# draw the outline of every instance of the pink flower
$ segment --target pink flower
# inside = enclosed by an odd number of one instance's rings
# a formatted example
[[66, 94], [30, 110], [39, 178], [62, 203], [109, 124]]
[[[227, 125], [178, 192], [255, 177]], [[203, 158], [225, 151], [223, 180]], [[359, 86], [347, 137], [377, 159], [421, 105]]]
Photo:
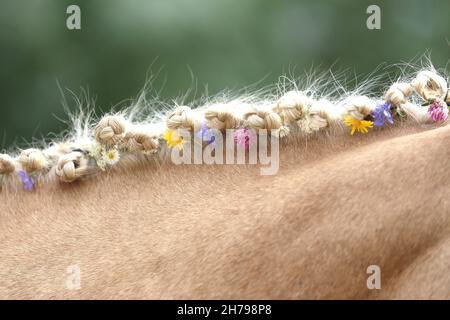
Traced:
[[433, 103], [429, 106], [428, 111], [428, 113], [433, 121], [438, 122], [445, 121], [448, 117], [449, 110], [446, 104], [443, 100], [439, 99], [435, 99]]
[[256, 141], [256, 135], [254, 131], [255, 130], [250, 130], [246, 128], [240, 128], [242, 129], [237, 129], [234, 133], [234, 139], [237, 145], [245, 146], [247, 150], [249, 146]]

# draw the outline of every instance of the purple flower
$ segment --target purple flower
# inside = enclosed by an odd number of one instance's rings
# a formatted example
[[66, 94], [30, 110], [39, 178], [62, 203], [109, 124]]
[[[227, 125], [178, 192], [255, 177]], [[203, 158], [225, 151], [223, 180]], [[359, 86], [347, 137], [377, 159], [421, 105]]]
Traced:
[[429, 106], [428, 111], [428, 113], [433, 121], [438, 122], [445, 121], [448, 117], [449, 110], [446, 104], [443, 100], [439, 99], [435, 99], [433, 103]]
[[237, 129], [234, 133], [234, 139], [236, 144], [243, 146], [244, 146], [247, 150], [250, 145], [251, 144], [255, 142], [257, 138], [255, 133], [254, 130], [250, 130], [246, 128], [240, 128], [242, 129]]
[[21, 179], [23, 184], [24, 190], [30, 191], [33, 190], [34, 186], [34, 182], [33, 181], [25, 171], [21, 170], [18, 173]]
[[213, 129], [209, 129], [203, 122], [202, 126], [201, 130], [200, 130], [195, 133], [196, 137], [200, 138], [201, 140], [206, 142], [207, 145], [214, 143], [215, 139], [214, 133]]
[[384, 125], [385, 121], [389, 122], [390, 124], [394, 124], [393, 119], [390, 111], [391, 105], [387, 102], [385, 102], [385, 103], [377, 105], [377, 106], [373, 111], [374, 125], [376, 126], [380, 126]]

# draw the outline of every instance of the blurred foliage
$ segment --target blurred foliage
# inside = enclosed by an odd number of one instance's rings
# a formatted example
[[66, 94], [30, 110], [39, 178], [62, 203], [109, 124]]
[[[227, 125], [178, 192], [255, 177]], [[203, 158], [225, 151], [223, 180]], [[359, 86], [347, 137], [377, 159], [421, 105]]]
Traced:
[[[312, 1], [235, 0], [46, 0], [2, 0], [0, 6], [0, 64], [1, 101], [0, 108], [0, 147], [6, 147], [12, 144], [62, 130], [65, 126], [57, 118], [67, 118], [61, 104], [61, 94], [57, 82], [77, 93], [83, 88], [87, 88], [101, 110], [105, 111], [124, 99], [135, 97], [151, 71], [159, 73], [154, 82], [155, 88], [161, 88], [161, 98], [166, 99], [177, 96], [193, 86], [192, 73], [199, 91], [207, 85], [210, 95], [227, 88], [237, 88], [249, 85], [261, 80], [260, 85], [275, 83], [279, 75], [295, 67], [296, 74], [315, 65], [325, 69], [336, 63], [339, 67], [349, 68], [359, 74], [369, 73], [382, 63], [391, 64], [410, 60], [430, 50], [435, 66], [445, 67], [449, 58], [450, 0], [347, 1], [318, 0]], [[66, 9], [69, 4], [77, 4], [81, 7], [82, 31], [71, 31], [66, 28]], [[381, 6], [382, 30], [367, 30], [366, 25], [366, 9], [371, 3]]]

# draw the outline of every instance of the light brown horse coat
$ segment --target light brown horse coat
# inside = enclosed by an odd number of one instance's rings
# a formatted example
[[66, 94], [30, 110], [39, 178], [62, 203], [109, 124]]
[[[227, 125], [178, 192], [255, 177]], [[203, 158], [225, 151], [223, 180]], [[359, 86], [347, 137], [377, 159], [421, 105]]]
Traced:
[[[328, 298], [450, 298], [450, 276], [448, 269], [450, 258], [450, 163], [450, 125], [429, 130], [405, 127], [376, 131], [364, 136], [343, 136], [294, 141], [282, 146], [279, 173], [272, 176], [260, 176], [258, 166], [158, 165], [137, 165], [127, 170], [117, 170], [92, 179], [67, 185], [55, 183], [32, 192], [4, 190], [0, 193], [0, 298], [50, 299], [83, 298], [93, 299], [108, 298], [308, 299]], [[368, 290], [366, 269], [370, 264], [381, 267], [381, 289]], [[81, 270], [80, 289], [67, 287], [69, 266], [76, 266]]]

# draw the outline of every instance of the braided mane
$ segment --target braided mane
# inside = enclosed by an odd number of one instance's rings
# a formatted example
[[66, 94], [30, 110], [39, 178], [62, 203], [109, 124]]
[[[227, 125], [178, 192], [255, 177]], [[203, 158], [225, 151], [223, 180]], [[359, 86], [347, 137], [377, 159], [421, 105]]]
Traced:
[[360, 94], [357, 90], [349, 94], [335, 96], [316, 90], [315, 86], [303, 87], [293, 84], [293, 88], [282, 88], [278, 94], [266, 95], [257, 99], [249, 99], [241, 98], [228, 101], [210, 103], [194, 107], [177, 105], [167, 114], [158, 114], [148, 121], [139, 122], [134, 120], [133, 112], [122, 112], [104, 115], [96, 124], [88, 120], [75, 135], [59, 142], [52, 142], [44, 149], [31, 148], [18, 151], [14, 154], [0, 154], [0, 184], [23, 185], [24, 189], [31, 190], [40, 184], [56, 179], [67, 183], [93, 176], [97, 173], [110, 169], [128, 157], [137, 157], [141, 159], [160, 159], [167, 149], [176, 147], [182, 140], [178, 131], [185, 130], [193, 133], [203, 130], [215, 130], [224, 134], [226, 130], [274, 130], [280, 139], [288, 139], [293, 136], [310, 137], [325, 133], [332, 134], [337, 128], [348, 131], [352, 134], [356, 133], [355, 139], [363, 138], [362, 134], [408, 119], [419, 125], [434, 124], [442, 125], [448, 121], [448, 106], [450, 102], [450, 94], [447, 80], [431, 67], [401, 78], [390, 85], [381, 97]]

